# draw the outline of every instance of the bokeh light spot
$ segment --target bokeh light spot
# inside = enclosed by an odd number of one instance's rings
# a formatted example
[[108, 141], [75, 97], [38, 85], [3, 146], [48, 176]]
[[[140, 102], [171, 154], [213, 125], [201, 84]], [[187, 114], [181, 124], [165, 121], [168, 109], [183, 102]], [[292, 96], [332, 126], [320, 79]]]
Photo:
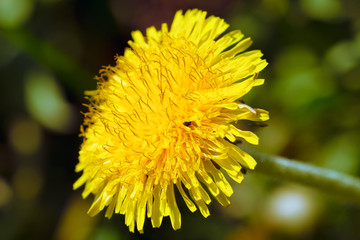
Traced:
[[360, 138], [358, 133], [344, 133], [337, 136], [331, 139], [320, 152], [316, 158], [323, 167], [335, 170], [340, 172], [344, 172], [352, 175], [356, 175], [358, 170], [360, 166], [360, 162], [356, 160], [360, 158], [360, 150], [358, 145]]
[[291, 125], [287, 122], [282, 119], [275, 116], [274, 116], [268, 121], [268, 125], [272, 127], [266, 127], [257, 132], [259, 137], [260, 137], [261, 141], [261, 145], [258, 146], [258, 148], [265, 152], [273, 154], [278, 154], [282, 152], [284, 150], [291, 139], [291, 131], [292, 133]]
[[61, 92], [59, 87], [55, 81], [52, 77], [43, 73], [29, 73], [26, 78], [25, 85], [25, 95], [26, 105], [29, 112], [36, 120], [44, 126], [52, 130], [60, 132], [67, 132], [72, 126], [74, 122], [74, 112], [70, 105], [66, 102]]
[[15, 172], [14, 179], [14, 186], [16, 194], [20, 199], [25, 200], [31, 200], [35, 198], [39, 193], [42, 187], [43, 183], [43, 179], [38, 170], [32, 169], [34, 168], [26, 167], [25, 166], [20, 168]]
[[97, 222], [99, 218], [95, 217], [89, 217], [86, 213], [88, 209], [90, 202], [82, 199], [79, 196], [70, 198], [61, 218], [53, 239], [57, 240], [61, 240], [65, 239], [70, 240], [81, 240], [94, 239], [90, 238], [91, 234], [95, 228]]
[[301, 0], [300, 2], [303, 9], [309, 16], [318, 19], [326, 20], [328, 19], [332, 19], [340, 16], [342, 10], [342, 6], [340, 1], [338, 0]]
[[331, 68], [339, 73], [345, 73], [347, 72], [356, 66], [360, 66], [359, 65], [360, 56], [356, 55], [358, 49], [356, 47], [358, 46], [354, 43], [356, 42], [347, 41], [343, 41], [345, 42], [340, 42], [335, 45], [331, 48], [328, 51], [326, 55], [326, 60], [328, 64], [329, 64]]
[[292, 234], [297, 234], [308, 230], [316, 221], [319, 216], [320, 210], [319, 201], [317, 195], [309, 189], [304, 188], [294, 185], [281, 187], [273, 192], [265, 206], [264, 215], [265, 222], [270, 226], [275, 229]]
[[287, 100], [282, 102], [286, 108], [292, 111], [297, 111], [297, 108], [310, 104], [316, 99], [327, 97], [333, 93], [335, 89], [334, 80], [327, 70], [321, 66], [318, 59], [310, 49], [300, 46], [292, 46], [282, 52], [279, 56], [275, 64], [275, 68], [278, 78], [275, 84], [274, 91], [278, 98]]
[[41, 141], [41, 130], [39, 126], [33, 121], [29, 119], [22, 119], [17, 121], [11, 126], [9, 136], [11, 144], [17, 153], [24, 155], [29, 155], [35, 153], [39, 149]]
[[12, 197], [12, 190], [10, 186], [8, 184], [4, 179], [0, 178], [0, 208], [5, 207], [11, 201]]
[[9, 28], [15, 28], [20, 26], [25, 23], [31, 14], [33, 10], [34, 5], [34, 1], [32, 0], [0, 0], [0, 27]]
[[317, 66], [319, 62], [319, 60], [315, 54], [310, 49], [305, 46], [294, 45], [283, 49], [279, 54], [276, 60], [274, 68], [275, 68], [275, 72], [279, 75], [283, 75], [285, 76], [294, 72], [301, 72], [304, 70]]

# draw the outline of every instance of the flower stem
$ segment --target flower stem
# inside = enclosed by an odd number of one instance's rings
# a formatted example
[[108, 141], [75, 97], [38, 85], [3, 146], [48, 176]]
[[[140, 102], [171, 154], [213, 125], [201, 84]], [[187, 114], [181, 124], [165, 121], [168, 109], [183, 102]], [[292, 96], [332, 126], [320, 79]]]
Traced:
[[251, 155], [257, 160], [258, 164], [255, 169], [255, 172], [257, 172], [272, 176], [280, 179], [292, 181], [315, 188], [319, 189], [337, 196], [341, 196], [342, 197], [360, 204], [360, 179], [356, 177], [335, 171], [288, 159], [282, 157], [270, 155], [253, 151], [250, 151]]

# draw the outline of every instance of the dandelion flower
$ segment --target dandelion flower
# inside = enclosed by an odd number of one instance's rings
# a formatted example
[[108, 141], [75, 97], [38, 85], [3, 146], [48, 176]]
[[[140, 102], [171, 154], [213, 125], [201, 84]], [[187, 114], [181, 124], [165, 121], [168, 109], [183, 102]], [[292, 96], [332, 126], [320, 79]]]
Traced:
[[142, 232], [146, 216], [151, 219], [152, 227], [160, 227], [163, 217], [169, 216], [174, 230], [181, 228], [181, 216], [177, 204], [175, 195], [180, 195], [190, 210], [194, 211], [198, 208], [205, 218], [210, 214], [207, 205], [212, 201], [209, 193], [223, 206], [229, 205], [229, 197], [233, 194], [233, 190], [223, 173], [240, 183], [243, 179], [241, 168], [254, 169], [256, 162], [253, 158], [233, 144], [236, 138], [241, 138], [252, 144], [258, 144], [258, 138], [254, 133], [237, 128], [234, 123], [240, 120], [262, 121], [269, 119], [266, 110], [256, 109], [242, 103], [238, 99], [251, 90], [252, 87], [263, 84], [263, 79], [257, 79], [257, 75], [267, 64], [259, 50], [243, 52], [251, 45], [251, 40], [238, 31], [222, 34], [229, 26], [224, 20], [214, 16], [206, 17], [206, 12], [195, 9], [186, 12], [178, 11], [169, 30], [167, 24], [162, 24], [161, 30], [151, 27], [147, 28], [145, 36], [139, 30], [132, 33], [133, 41], [128, 42], [130, 48], [125, 49], [124, 56], [116, 56], [116, 65], [106, 67], [100, 71], [98, 90], [86, 92], [89, 99], [88, 109], [80, 132], [84, 139], [79, 154], [79, 162], [76, 167], [76, 172], [83, 171], [82, 175], [74, 184], [74, 190], [84, 184], [83, 198], [93, 193], [95, 197], [88, 213], [92, 217], [107, 207], [105, 216], [109, 218], [115, 213], [125, 214], [125, 223], [133, 233], [136, 225], [138, 231]]

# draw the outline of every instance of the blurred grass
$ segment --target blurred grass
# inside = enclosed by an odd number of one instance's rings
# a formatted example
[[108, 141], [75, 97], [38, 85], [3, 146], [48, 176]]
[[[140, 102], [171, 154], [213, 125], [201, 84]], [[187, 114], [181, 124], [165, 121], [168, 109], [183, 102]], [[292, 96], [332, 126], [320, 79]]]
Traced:
[[60, 51], [52, 45], [47, 42], [40, 39], [27, 29], [23, 28], [19, 28], [17, 29], [0, 29], [0, 35], [5, 38], [11, 43], [13, 44], [23, 52], [31, 56], [36, 61], [51, 71], [59, 77], [66, 86], [80, 96], [82, 95], [85, 87], [91, 87], [89, 83], [88, 79], [92, 79], [92, 76], [70, 57]]

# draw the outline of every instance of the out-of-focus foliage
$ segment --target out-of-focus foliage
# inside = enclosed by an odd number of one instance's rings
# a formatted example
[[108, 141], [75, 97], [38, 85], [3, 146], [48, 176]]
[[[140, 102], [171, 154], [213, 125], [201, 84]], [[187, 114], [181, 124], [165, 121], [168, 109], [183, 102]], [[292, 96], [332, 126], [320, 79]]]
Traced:
[[255, 89], [242, 99], [247, 103], [270, 111], [271, 117], [266, 126], [246, 125], [256, 131], [261, 140], [257, 150], [302, 160], [314, 164], [359, 176], [360, 170], [360, 46], [360, 2], [356, 0], [297, 0], [217, 1], [195, 0], [174, 1], [164, 0], [155, 1], [137, 0], [132, 1], [58, 0], [0, 0], [0, 70], [1, 74], [0, 117], [0, 239], [88, 239], [92, 240], [109, 239], [227, 239], [231, 240], [300, 239], [359, 239], [360, 207], [308, 188], [267, 178], [256, 173], [248, 173], [242, 184], [233, 183], [235, 193], [231, 198], [232, 205], [224, 210], [215, 201], [210, 205], [212, 214], [205, 220], [200, 213], [190, 213], [179, 198], [179, 204], [183, 214], [182, 229], [174, 233], [167, 218], [160, 229], [152, 229], [148, 221], [145, 226], [145, 235], [130, 234], [124, 224], [124, 217], [116, 215], [110, 221], [101, 216], [91, 218], [86, 215], [91, 199], [82, 200], [80, 191], [72, 192], [72, 184], [79, 176], [73, 172], [77, 159], [77, 153], [81, 140], [77, 135], [82, 116], [79, 111], [84, 111], [82, 91], [94, 89], [96, 85], [91, 76], [95, 76], [103, 65], [114, 64], [114, 55], [123, 53], [129, 39], [131, 30], [139, 29], [143, 30], [150, 25], [160, 26], [160, 22], [170, 22], [176, 10], [196, 7], [228, 20], [232, 29], [240, 29], [255, 42], [250, 49], [261, 49], [270, 64], [260, 76], [266, 79], [265, 85]]
[[22, 25], [26, 22], [27, 22], [33, 10], [34, 5], [34, 1], [32, 0], [1, 0], [0, 3], [0, 26], [3, 28], [8, 28], [8, 29], [20, 27]]

